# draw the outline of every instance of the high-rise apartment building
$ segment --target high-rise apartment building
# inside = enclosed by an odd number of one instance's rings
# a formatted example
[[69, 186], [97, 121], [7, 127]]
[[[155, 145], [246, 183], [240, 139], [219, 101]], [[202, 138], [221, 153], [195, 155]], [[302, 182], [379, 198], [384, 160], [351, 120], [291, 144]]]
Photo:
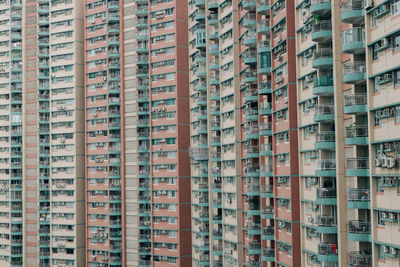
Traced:
[[1, 78], [0, 82], [1, 94], [1, 210], [1, 237], [0, 252], [1, 266], [81, 266], [85, 264], [84, 251], [84, 178], [84, 126], [83, 33], [82, 29], [83, 1], [36, 1], [6, 0], [0, 2], [0, 50]]
[[370, 1], [348, 0], [342, 1], [313, 0], [296, 2], [296, 29], [297, 81], [299, 125], [300, 176], [302, 266], [393, 266], [399, 264], [398, 218], [399, 214], [398, 196], [399, 150], [398, 121], [400, 121], [399, 96], [396, 92], [400, 70], [397, 61], [400, 36], [399, 31], [399, 1]]
[[298, 171], [296, 73], [294, 4], [283, 1], [194, 1], [189, 1], [189, 41], [191, 113], [192, 200], [193, 266], [299, 266], [300, 242]]
[[353, 266], [399, 266], [400, 170], [400, 63], [400, 0], [32, 0], [0, 0], [0, 266], [80, 267], [147, 266], [263, 266]]
[[139, 266], [190, 266], [191, 262], [190, 194], [189, 135], [189, 106], [188, 73], [187, 0], [153, 0], [149, 1], [139, 0], [136, 4], [136, 45], [137, 141], [138, 213], [138, 234]]
[[399, 1], [358, 1], [301, 0], [295, 1], [189, 1], [189, 22], [191, 121], [193, 265], [223, 266], [307, 266], [391, 266], [398, 263], [398, 242], [396, 238], [398, 229], [397, 190], [399, 166], [397, 126], [400, 116], [396, 91], [399, 67], [396, 63], [399, 38]]
[[122, 181], [124, 164], [123, 149], [121, 144], [124, 119], [121, 115], [123, 110], [123, 92], [124, 86], [121, 67], [123, 39], [121, 10], [123, 9], [122, 2], [116, 1], [85, 1], [85, 72], [86, 152], [86, 175], [86, 252], [87, 266], [122, 266], [123, 247], [125, 236], [125, 222], [122, 215], [124, 190]]

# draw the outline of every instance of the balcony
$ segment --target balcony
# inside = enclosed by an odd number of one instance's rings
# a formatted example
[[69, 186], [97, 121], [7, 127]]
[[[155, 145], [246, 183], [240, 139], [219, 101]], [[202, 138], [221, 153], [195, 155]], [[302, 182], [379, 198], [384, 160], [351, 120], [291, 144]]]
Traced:
[[364, 28], [360, 27], [352, 27], [354, 28], [347, 29], [342, 32], [342, 51], [343, 53], [352, 54], [356, 54], [365, 53], [365, 32]]
[[256, 255], [261, 254], [261, 245], [259, 241], [252, 241], [254, 242], [249, 242], [247, 246], [246, 245], [244, 246], [246, 250], [248, 256], [249, 255]]
[[365, 222], [358, 220], [350, 220], [348, 224], [348, 239], [352, 241], [367, 242], [371, 242], [371, 227], [369, 222]]
[[248, 12], [242, 18], [242, 23], [243, 27], [248, 28], [254, 29], [256, 26], [256, 14]]
[[270, 42], [267, 40], [260, 40], [258, 43], [258, 53], [266, 52], [270, 51]]
[[119, 3], [119, 1], [109, 1], [108, 4], [108, 10], [110, 11], [114, 10], [118, 10], [120, 6]]
[[205, 2], [207, 1], [204, 0], [194, 0], [194, 5], [197, 7], [201, 7], [201, 8], [205, 6]]
[[318, 233], [329, 234], [336, 234], [337, 232], [337, 220], [336, 216], [328, 216], [320, 215], [318, 216], [317, 216], [316, 220], [317, 226], [318, 224], [317, 231]]
[[262, 259], [263, 261], [274, 262], [275, 260], [275, 248], [263, 248], [262, 253]]
[[200, 22], [204, 21], [206, 17], [205, 12], [203, 9], [198, 9], [196, 13], [195, 14], [195, 20]]
[[255, 50], [251, 51], [253, 50], [247, 49], [242, 55], [242, 59], [244, 64], [249, 65], [256, 65], [257, 63], [257, 54]]
[[257, 83], [257, 71], [252, 71], [250, 70], [243, 73], [243, 81], [248, 84], [252, 84]]
[[334, 91], [334, 81], [332, 76], [322, 76], [314, 78], [313, 94], [316, 95], [326, 96], [333, 95]]
[[265, 240], [273, 240], [275, 239], [274, 234], [274, 226], [267, 226], [262, 229], [262, 239]]
[[255, 184], [249, 184], [251, 185], [247, 185], [247, 191], [246, 195], [249, 196], [260, 196], [260, 186]]
[[336, 205], [337, 199], [337, 197], [336, 188], [330, 187], [328, 188], [317, 188], [317, 194], [316, 203], [319, 205]]
[[272, 206], [266, 206], [262, 207], [262, 218], [265, 219], [273, 219], [274, 217], [274, 207]]
[[322, 20], [312, 25], [312, 41], [320, 43], [326, 43], [331, 41], [332, 39], [332, 22], [327, 20]]
[[217, 11], [218, 9], [218, 0], [208, 0], [207, 2], [207, 6], [208, 10], [213, 11]]
[[260, 135], [265, 136], [271, 136], [272, 134], [272, 123], [268, 122], [261, 122], [259, 126], [260, 131]]
[[254, 11], [256, 8], [256, 0], [243, 0], [241, 1], [243, 9], [251, 11]]
[[319, 49], [313, 54], [312, 67], [318, 69], [322, 70], [326, 70], [332, 68], [333, 64], [333, 56], [332, 49], [330, 48], [323, 48]]
[[317, 122], [324, 122], [333, 121], [334, 119], [334, 107], [329, 105], [321, 105], [316, 107], [315, 108], [314, 121]]
[[367, 96], [366, 92], [361, 94], [347, 95], [344, 96], [344, 113], [347, 114], [354, 114], [365, 113], [368, 111], [367, 104]]
[[246, 139], [258, 139], [259, 137], [258, 126], [256, 125], [245, 125], [244, 127], [244, 131]]
[[368, 125], [353, 125], [353, 124], [345, 128], [345, 144], [348, 145], [367, 145], [368, 143]]
[[322, 242], [318, 244], [318, 260], [321, 262], [338, 262], [338, 249], [337, 244], [329, 244]]
[[347, 206], [348, 208], [361, 209], [369, 209], [370, 207], [370, 189], [350, 188], [348, 189], [347, 202]]
[[311, 4], [310, 11], [312, 15], [316, 15], [320, 16], [330, 12], [331, 8], [331, 1], [329, 0], [311, 0]]
[[143, 5], [139, 6], [139, 4], [136, 9], [136, 11], [135, 15], [138, 17], [143, 17], [148, 15], [148, 7], [147, 5]]
[[335, 177], [336, 175], [336, 160], [332, 159], [323, 159], [321, 160], [317, 160], [316, 163], [316, 173], [315, 171], [316, 176], [329, 177]]
[[366, 71], [365, 62], [347, 62], [343, 64], [343, 82], [349, 84], [358, 84], [365, 83], [366, 81]]
[[320, 132], [316, 133], [316, 139], [315, 148], [318, 149], [335, 149], [335, 132], [331, 131], [326, 131], [324, 132]]
[[268, 184], [266, 185], [262, 185], [261, 188], [261, 196], [265, 198], [272, 198], [273, 196], [273, 186], [272, 184]]
[[364, 22], [364, 17], [365, 13], [364, 11], [365, 5], [365, 1], [363, 0], [346, 0], [342, 2], [341, 14], [341, 18], [342, 22], [352, 24], [363, 24]]
[[261, 150], [260, 152], [261, 156], [272, 156], [273, 154], [272, 148], [272, 144], [262, 144], [261, 146]]
[[248, 30], [243, 36], [242, 40], [242, 44], [245, 46], [250, 47], [255, 47], [257, 44], [257, 35], [255, 30]]
[[136, 37], [137, 40], [148, 40], [149, 34], [148, 36], [148, 31], [146, 30], [141, 30], [137, 32]]
[[271, 162], [270, 164], [266, 164], [262, 166], [261, 167], [261, 171], [260, 175], [264, 177], [272, 176], [273, 174], [273, 167]]
[[257, 109], [253, 109], [249, 108], [247, 109], [245, 109], [244, 112], [245, 117], [246, 121], [250, 121], [257, 120], [258, 118], [258, 113]]
[[257, 89], [253, 89], [247, 88], [247, 89], [243, 91], [244, 101], [247, 102], [253, 102], [258, 101], [258, 94]]
[[272, 115], [272, 103], [270, 102], [261, 102], [260, 105], [260, 115]]
[[346, 161], [346, 176], [369, 176], [369, 158], [347, 158]]
[[353, 252], [349, 252], [349, 267], [372, 267], [373, 265], [372, 255], [368, 253], [356, 251], [351, 251]]
[[257, 31], [258, 33], [263, 34], [268, 34], [270, 30], [270, 21], [268, 20], [260, 20], [259, 22], [258, 20]]
[[245, 223], [248, 224], [244, 227], [244, 231], [245, 229], [247, 235], [260, 235], [261, 233], [261, 225], [258, 223]]

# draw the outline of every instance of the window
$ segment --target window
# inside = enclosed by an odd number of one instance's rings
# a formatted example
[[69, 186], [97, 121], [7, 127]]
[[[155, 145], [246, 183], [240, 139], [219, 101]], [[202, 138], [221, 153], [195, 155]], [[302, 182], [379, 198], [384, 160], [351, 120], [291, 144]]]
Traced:
[[396, 106], [395, 109], [395, 121], [396, 123], [400, 123], [400, 106]]
[[396, 35], [398, 36], [394, 36], [393, 39], [393, 51], [395, 52], [399, 50], [400, 50], [400, 35]]
[[381, 124], [381, 118], [377, 116], [377, 112], [375, 112], [374, 121], [374, 125], [376, 126], [380, 126]]
[[400, 0], [394, 0], [392, 4], [392, 16], [396, 16], [400, 14]]
[[383, 219], [382, 221], [382, 212], [380, 211], [378, 211], [378, 217], [377, 215], [378, 223], [377, 221], [378, 225], [383, 225], [384, 227], [385, 224]]

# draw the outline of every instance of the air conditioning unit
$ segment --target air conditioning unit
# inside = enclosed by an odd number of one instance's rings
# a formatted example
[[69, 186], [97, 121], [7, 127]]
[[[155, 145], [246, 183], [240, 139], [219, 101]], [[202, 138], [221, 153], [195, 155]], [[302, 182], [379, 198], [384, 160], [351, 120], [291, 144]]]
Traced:
[[64, 110], [65, 108], [65, 106], [63, 105], [58, 105], [57, 108], [59, 110]]
[[375, 76], [375, 83], [378, 83], [383, 81], [383, 78], [381, 76], [377, 76], [376, 78]]
[[61, 140], [60, 138], [60, 143], [65, 143], [65, 139], [63, 137]]
[[308, 217], [308, 222], [313, 224], [314, 222], [314, 218], [312, 217]]
[[365, 2], [364, 0], [365, 6], [364, 7], [365, 9], [369, 9], [373, 7], [373, 0], [366, 0]]
[[288, 97], [284, 97], [284, 102], [285, 104], [288, 103]]
[[396, 248], [392, 247], [390, 247], [390, 254], [395, 255], [399, 254], [398, 253], [398, 250]]
[[388, 164], [388, 161], [386, 157], [382, 157], [381, 160], [381, 167], [386, 168]]
[[103, 80], [106, 81], [107, 81], [107, 77], [105, 76], [103, 76]]
[[381, 215], [381, 216], [383, 219], [387, 219], [388, 218], [388, 214], [386, 212], [382, 212]]
[[380, 167], [382, 163], [380, 158], [376, 158], [374, 161], [374, 166], [376, 167]]
[[382, 246], [382, 249], [384, 253], [389, 253], [389, 247], [387, 246]]
[[394, 168], [396, 164], [396, 162], [395, 158], [391, 157], [387, 157], [387, 168]]

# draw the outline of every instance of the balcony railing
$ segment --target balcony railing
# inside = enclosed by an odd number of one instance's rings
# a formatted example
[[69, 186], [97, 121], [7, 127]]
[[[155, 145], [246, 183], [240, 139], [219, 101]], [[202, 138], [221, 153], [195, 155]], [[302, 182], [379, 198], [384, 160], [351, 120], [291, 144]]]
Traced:
[[317, 23], [313, 24], [313, 32], [326, 31], [332, 30], [332, 22], [330, 21], [324, 20]]
[[274, 233], [274, 227], [272, 226], [268, 226], [263, 228], [262, 233], [264, 235], [273, 235]]
[[348, 229], [349, 233], [358, 234], [369, 234], [371, 233], [371, 229], [370, 224], [371, 223], [358, 220], [350, 220], [348, 224]]
[[334, 106], [326, 105], [320, 105], [315, 108], [315, 115], [332, 114], [334, 114]]
[[262, 185], [261, 188], [261, 192], [264, 193], [273, 193], [273, 185]]
[[336, 188], [317, 188], [317, 197], [320, 198], [336, 198]]
[[333, 244], [319, 243], [318, 246], [318, 253], [324, 255], [337, 255], [338, 251], [338, 247], [337, 244]]
[[326, 131], [324, 132], [320, 132], [316, 133], [316, 142], [335, 142], [335, 132], [331, 131]]
[[360, 267], [367, 267], [372, 266], [373, 262], [372, 259], [372, 255], [369, 253], [362, 252], [356, 251], [354, 251], [349, 253], [349, 266]]
[[262, 251], [264, 257], [274, 257], [275, 255], [275, 249], [273, 248], [264, 248]]
[[262, 213], [265, 214], [273, 214], [274, 212], [274, 207], [272, 206], [264, 206], [262, 209]]
[[343, 73], [346, 74], [354, 74], [365, 73], [366, 71], [365, 62], [357, 61], [355, 62], [347, 62], [343, 64]]
[[317, 223], [319, 226], [328, 227], [336, 226], [337, 224], [337, 220], [336, 216], [328, 216], [321, 215], [317, 216]]
[[333, 86], [333, 76], [320, 76], [315, 78], [314, 79], [314, 87], [332, 86]]
[[370, 189], [348, 188], [348, 201], [358, 202], [363, 201], [370, 201]]
[[316, 51], [315, 51], [313, 55], [313, 59], [331, 58], [333, 57], [333, 53], [331, 48], [321, 48]]
[[346, 161], [346, 168], [349, 169], [369, 169], [369, 159], [367, 158], [347, 158]]
[[345, 137], [347, 138], [364, 137], [368, 137], [368, 127], [367, 125], [359, 126], [361, 125], [357, 125], [355, 126], [350, 126], [345, 128], [346, 134], [345, 132]]
[[368, 104], [367, 103], [367, 95], [365, 94], [356, 94], [352, 95], [346, 95], [344, 98], [344, 105], [347, 106], [364, 105]]
[[319, 170], [332, 170], [336, 169], [336, 160], [326, 159], [322, 159], [324, 160], [317, 160], [316, 165], [316, 169]]
[[344, 44], [356, 42], [361, 42], [365, 41], [365, 32], [364, 28], [358, 27], [355, 27], [344, 30], [342, 33], [342, 44]]

